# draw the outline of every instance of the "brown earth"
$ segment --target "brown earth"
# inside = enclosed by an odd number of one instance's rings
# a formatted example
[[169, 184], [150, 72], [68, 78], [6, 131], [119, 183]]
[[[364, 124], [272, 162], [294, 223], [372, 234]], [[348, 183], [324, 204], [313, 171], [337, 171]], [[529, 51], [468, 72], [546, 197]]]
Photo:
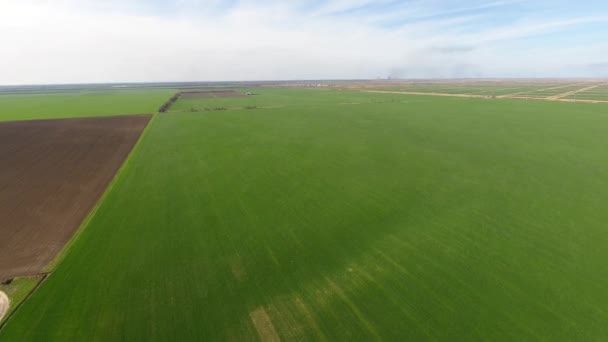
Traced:
[[245, 97], [246, 95], [242, 93], [235, 91], [202, 91], [198, 92], [181, 92], [181, 98], [222, 98], [241, 97]]
[[0, 281], [15, 277], [41, 273], [59, 252], [94, 206], [131, 150], [149, 121], [150, 114], [108, 117], [25, 121], [0, 123]]

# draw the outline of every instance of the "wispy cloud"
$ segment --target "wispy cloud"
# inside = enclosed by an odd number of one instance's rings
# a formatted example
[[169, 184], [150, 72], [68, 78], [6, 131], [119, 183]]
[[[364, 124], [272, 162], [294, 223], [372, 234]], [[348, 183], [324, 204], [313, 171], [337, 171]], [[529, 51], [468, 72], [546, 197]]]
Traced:
[[192, 80], [244, 80], [259, 79], [404, 77], [607, 76], [603, 68], [578, 68], [575, 75], [571, 65], [600, 65], [607, 62], [608, 44], [601, 37], [608, 34], [608, 24], [608, 5], [598, 4], [590, 8], [568, 11], [570, 4], [538, 1], [532, 6], [527, 2], [515, 0], [495, 1], [444, 1], [295, 0], [287, 2], [276, 0], [119, 0], [3, 0], [0, 5], [0, 43], [5, 48], [0, 58], [0, 84], [29, 83]]

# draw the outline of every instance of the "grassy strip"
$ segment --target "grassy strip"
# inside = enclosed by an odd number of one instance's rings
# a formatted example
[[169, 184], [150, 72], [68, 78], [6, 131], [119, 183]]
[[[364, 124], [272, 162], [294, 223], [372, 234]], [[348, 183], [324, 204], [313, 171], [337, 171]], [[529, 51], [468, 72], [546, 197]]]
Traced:
[[167, 89], [155, 89], [153, 90], [132, 90], [76, 93], [52, 94], [4, 95], [0, 95], [0, 121], [9, 121], [82, 117], [91, 117], [151, 113], [157, 112], [158, 108], [175, 91]]
[[145, 135], [156, 116], [154, 113], [134, 146], [123, 163], [117, 171], [115, 175], [102, 195], [80, 226], [53, 261], [45, 268], [45, 273], [49, 273], [49, 276], [57, 267], [65, 257], [71, 248], [78, 239], [81, 234], [86, 228], [94, 217], [100, 206], [104, 201], [116, 183], [125, 167], [129, 162], [132, 156], [138, 149], [141, 141]]
[[10, 301], [10, 306], [8, 311], [0, 322], [0, 331], [12, 315], [18, 309], [40, 284], [46, 276], [42, 275], [43, 276], [23, 277], [16, 278], [9, 284], [0, 284], [0, 291], [4, 292], [8, 297]]

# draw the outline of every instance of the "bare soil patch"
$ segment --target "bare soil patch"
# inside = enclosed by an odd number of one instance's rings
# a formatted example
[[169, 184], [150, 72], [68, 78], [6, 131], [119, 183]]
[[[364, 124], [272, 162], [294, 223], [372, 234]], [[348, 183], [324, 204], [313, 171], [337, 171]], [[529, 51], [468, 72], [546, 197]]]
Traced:
[[25, 121], [0, 123], [0, 174], [0, 281], [19, 276], [39, 274], [54, 258], [73, 234], [104, 192], [107, 186], [132, 149], [150, 119], [150, 114], [108, 117]]
[[236, 255], [232, 257], [231, 256], [230, 265], [232, 273], [236, 280], [240, 282], [242, 282], [246, 279], [247, 275], [246, 271], [241, 258], [239, 255]]
[[201, 91], [197, 92], [181, 92], [181, 98], [226, 98], [241, 97], [245, 97], [246, 95], [242, 93], [235, 91]]

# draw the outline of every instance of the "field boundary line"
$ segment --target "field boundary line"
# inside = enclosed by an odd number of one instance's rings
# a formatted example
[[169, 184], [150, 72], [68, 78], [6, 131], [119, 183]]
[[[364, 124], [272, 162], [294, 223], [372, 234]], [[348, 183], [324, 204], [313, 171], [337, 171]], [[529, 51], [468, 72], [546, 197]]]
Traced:
[[130, 161], [135, 152], [139, 149], [140, 143], [146, 134], [149, 128], [157, 115], [157, 113], [153, 114], [131, 150], [120, 167], [118, 169], [110, 182], [99, 199], [67, 243], [64, 246], [51, 263], [44, 268], [44, 272], [50, 276], [63, 260], [73, 245], [78, 239], [94, 217], [102, 203], [104, 203], [107, 197], [120, 177], [123, 171]]
[[176, 93], [159, 108], [158, 112], [160, 113], [164, 113], [168, 111], [173, 104], [179, 100], [183, 93], [183, 92], [180, 91]]
[[[0, 317], [0, 333], [7, 324], [14, 315], [15, 315], [25, 302], [27, 302], [29, 299], [47, 278], [49, 274], [45, 273], [39, 274], [40, 278], [36, 284], [27, 294], [21, 301], [17, 303], [13, 310], [2, 320], [2, 317]], [[10, 311], [10, 307], [6, 309]]]

